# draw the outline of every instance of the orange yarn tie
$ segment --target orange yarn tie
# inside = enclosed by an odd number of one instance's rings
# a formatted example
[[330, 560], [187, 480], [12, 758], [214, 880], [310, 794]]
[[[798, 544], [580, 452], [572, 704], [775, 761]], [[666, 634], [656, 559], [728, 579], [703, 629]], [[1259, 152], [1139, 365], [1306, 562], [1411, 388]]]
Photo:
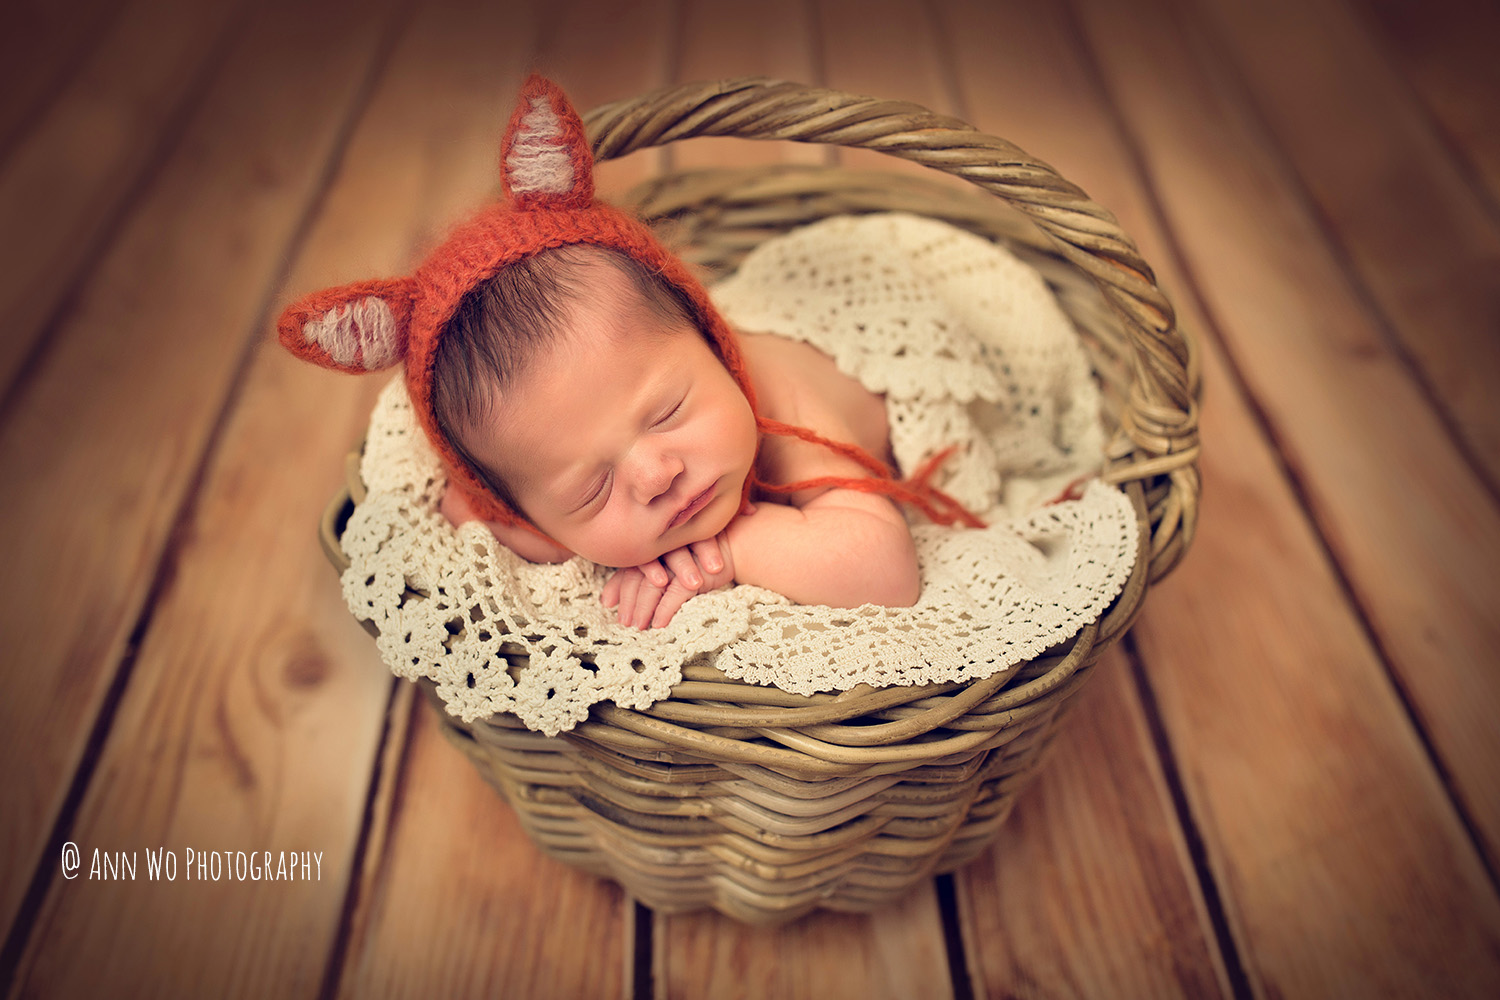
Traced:
[[1066, 501], [1074, 501], [1082, 499], [1084, 487], [1091, 477], [1084, 476], [1072, 480], [1058, 496], [1046, 502], [1043, 506], [1049, 506], [1059, 504]]
[[770, 484], [756, 477], [755, 484], [768, 492], [785, 495], [803, 490], [824, 487], [846, 488], [861, 492], [885, 494], [895, 500], [911, 504], [935, 523], [947, 526], [959, 524], [975, 528], [985, 527], [985, 523], [948, 494], [931, 485], [930, 480], [942, 463], [957, 450], [956, 446], [949, 446], [929, 458], [906, 480], [897, 480], [889, 467], [858, 446], [830, 440], [808, 429], [761, 417], [757, 419], [758, 428], [766, 433], [792, 437], [823, 446], [856, 462], [871, 472], [873, 478], [867, 479], [833, 476], [820, 477], [787, 484]]

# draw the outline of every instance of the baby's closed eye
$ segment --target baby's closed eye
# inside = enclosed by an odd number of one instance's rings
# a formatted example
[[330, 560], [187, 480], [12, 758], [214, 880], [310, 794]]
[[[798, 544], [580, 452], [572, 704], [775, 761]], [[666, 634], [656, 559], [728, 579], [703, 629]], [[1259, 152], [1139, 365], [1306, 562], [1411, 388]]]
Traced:
[[612, 481], [612, 472], [606, 471], [598, 480], [596, 484], [590, 490], [582, 503], [573, 509], [572, 513], [582, 513], [594, 506], [600, 501], [607, 498]]
[[682, 397], [665, 413], [653, 423], [652, 427], [661, 427], [671, 422], [682, 413], [686, 399]]

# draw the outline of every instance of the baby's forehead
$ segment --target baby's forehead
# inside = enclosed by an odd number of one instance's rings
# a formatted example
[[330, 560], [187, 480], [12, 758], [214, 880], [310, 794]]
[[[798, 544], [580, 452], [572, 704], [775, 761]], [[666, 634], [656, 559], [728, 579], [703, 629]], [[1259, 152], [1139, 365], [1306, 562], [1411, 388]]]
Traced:
[[588, 331], [592, 325], [583, 323], [538, 354], [533, 365], [498, 400], [490, 426], [495, 460], [519, 493], [539, 489], [543, 492], [582, 467], [597, 463], [599, 451], [613, 446], [671, 402], [666, 397], [681, 389], [695, 368], [692, 352], [704, 341], [688, 329], [665, 337]]
[[[586, 244], [576, 244], [557, 249], [553, 254], [559, 273], [567, 283], [575, 286], [572, 290], [576, 293], [602, 292], [607, 289], [618, 295], [639, 297], [641, 293], [634, 269], [640, 266], [624, 252]], [[650, 273], [642, 269], [641, 274]]]
[[586, 273], [583, 285], [573, 290], [574, 297], [585, 302], [594, 302], [620, 309], [629, 308], [649, 309], [650, 303], [648, 297], [621, 263], [611, 260], [592, 265]]
[[606, 335], [627, 340], [642, 338], [664, 339], [688, 331], [707, 342], [707, 337], [689, 309], [673, 301], [670, 291], [663, 284], [648, 290], [643, 284], [657, 279], [634, 273], [612, 255], [605, 255], [605, 259], [590, 262], [588, 268], [575, 272], [572, 280], [563, 285], [563, 301], [559, 303], [562, 322], [559, 326], [560, 339], [581, 336], [585, 339]]
[[561, 401], [570, 406], [591, 407], [593, 392], [614, 389], [633, 392], [656, 382], [664, 371], [687, 369], [689, 352], [709, 345], [695, 325], [660, 317], [626, 279], [623, 286], [610, 282], [590, 291], [572, 293], [551, 341], [541, 346], [499, 399], [503, 407], [514, 413]]

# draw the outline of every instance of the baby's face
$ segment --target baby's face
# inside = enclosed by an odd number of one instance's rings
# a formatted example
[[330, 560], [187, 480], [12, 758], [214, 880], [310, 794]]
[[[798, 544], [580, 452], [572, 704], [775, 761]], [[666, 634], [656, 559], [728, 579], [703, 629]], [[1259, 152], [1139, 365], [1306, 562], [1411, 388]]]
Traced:
[[503, 476], [520, 507], [540, 529], [575, 553], [610, 567], [645, 563], [670, 550], [717, 535], [738, 511], [744, 482], [754, 462], [758, 433], [749, 403], [702, 335], [690, 325], [665, 324], [621, 274], [604, 270], [589, 298], [576, 304], [562, 334], [534, 358], [484, 423], [465, 437], [473, 456]]

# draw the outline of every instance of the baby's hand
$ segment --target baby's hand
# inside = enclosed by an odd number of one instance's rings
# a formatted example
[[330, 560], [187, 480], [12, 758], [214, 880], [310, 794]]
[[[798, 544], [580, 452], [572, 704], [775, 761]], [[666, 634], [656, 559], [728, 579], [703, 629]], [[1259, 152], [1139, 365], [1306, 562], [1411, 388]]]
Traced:
[[605, 584], [600, 598], [605, 607], [617, 607], [617, 619], [620, 624], [641, 628], [663, 628], [687, 600], [699, 593], [705, 593], [734, 582], [734, 569], [727, 540], [722, 532], [716, 537], [673, 550], [646, 564], [618, 569]]

